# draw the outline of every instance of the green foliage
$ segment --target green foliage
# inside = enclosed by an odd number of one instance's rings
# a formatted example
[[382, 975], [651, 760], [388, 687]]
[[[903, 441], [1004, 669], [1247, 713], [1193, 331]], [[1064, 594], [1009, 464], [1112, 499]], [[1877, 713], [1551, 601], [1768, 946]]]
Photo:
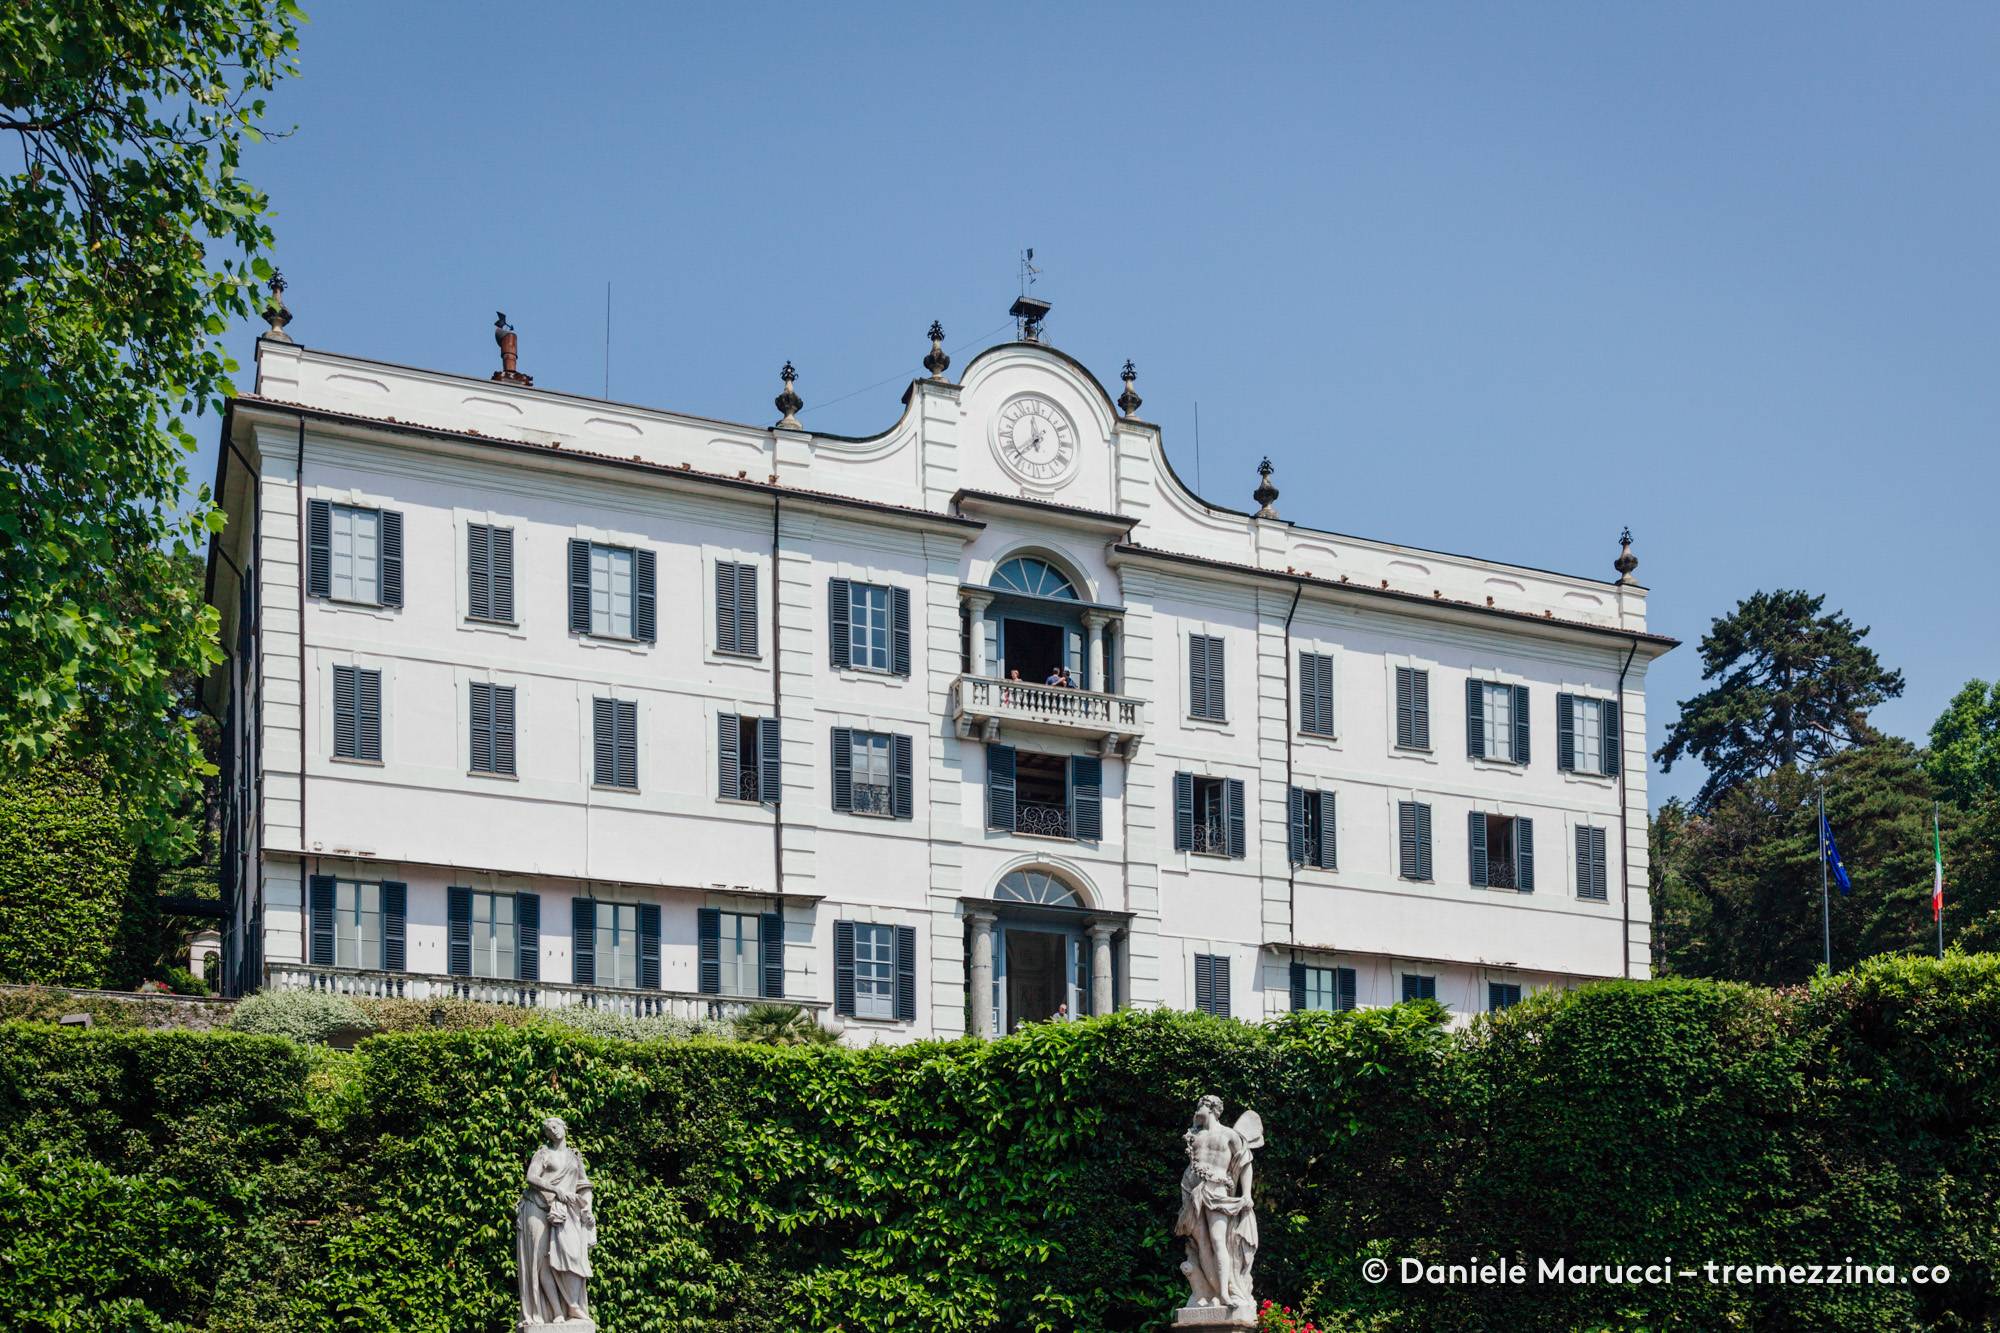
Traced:
[[244, 141], [259, 138], [263, 93], [290, 71], [300, 13], [292, 0], [119, 0], [16, 0], [0, 8], [0, 130], [10, 131], [20, 167], [0, 179], [0, 768], [18, 772], [64, 748], [99, 758], [119, 807], [158, 841], [186, 831], [169, 819], [205, 771], [193, 722], [173, 707], [175, 674], [199, 674], [218, 659], [217, 616], [185, 574], [186, 558], [222, 523], [205, 490], [191, 488], [186, 461], [196, 444], [184, 418], [222, 403], [233, 367], [218, 341], [229, 318], [250, 313], [255, 282], [269, 277], [267, 199], [237, 173]]
[[2000, 679], [1991, 684], [1974, 678], [1956, 694], [1929, 730], [1930, 749], [1924, 763], [1943, 799], [1968, 807], [2000, 794]]
[[727, 1031], [721, 1025], [663, 1015], [643, 1017], [578, 1005], [565, 1008], [532, 1012], [530, 1020], [564, 1031], [600, 1037], [639, 1042], [679, 1040], [698, 1035], [722, 1035]]
[[57, 758], [0, 785], [0, 982], [92, 987], [105, 986], [130, 876], [132, 852], [122, 836], [123, 819], [87, 767]]
[[751, 1006], [749, 1010], [730, 1024], [731, 1034], [739, 1040], [782, 1046], [838, 1044], [839, 1035], [818, 1022], [817, 1018], [798, 1005], [766, 1003]]
[[1717, 681], [1711, 688], [1679, 705], [1681, 710], [1657, 756], [1665, 772], [1685, 756], [1701, 762], [1709, 773], [1695, 804], [1704, 809], [1750, 778], [1823, 758], [1873, 735], [1866, 719], [1870, 708], [1903, 692], [1902, 673], [1884, 669], [1873, 650], [1861, 643], [1869, 629], [1855, 627], [1843, 613], [1822, 614], [1824, 598], [1796, 590], [1753, 594], [1728, 615], [1717, 618], [1700, 644], [1704, 680]]
[[[536, 1023], [483, 1031], [409, 1031], [339, 1054], [246, 1037], [0, 1030], [0, 1236], [41, 1233], [0, 1264], [0, 1296], [22, 1327], [503, 1333], [512, 1326], [512, 1211], [542, 1116], [564, 1115], [596, 1183], [601, 1226], [592, 1306], [606, 1330], [1163, 1330], [1182, 1293], [1172, 1226], [1188, 1109], [1201, 1091], [1261, 1112], [1259, 1293], [1284, 1306], [1269, 1321], [1337, 1332], [1517, 1328], [1975, 1329], [2000, 1298], [2000, 959], [1889, 960], [1784, 992], [1696, 981], [1608, 983], [1541, 997], [1452, 1034], [1435, 1004], [1289, 1017], [1261, 1026], [1168, 1012], [1034, 1026], [1007, 1040], [860, 1050], [705, 1041], [613, 1042]], [[1405, 1286], [1365, 1281], [1361, 1260], [1505, 1255], [1617, 1264], [1672, 1254], [1679, 1261], [1948, 1263], [1956, 1276], [1944, 1287], [1665, 1285]]]
[[371, 1032], [374, 1026], [354, 1001], [346, 997], [308, 991], [261, 991], [239, 1001], [228, 1026], [239, 1032], [286, 1038], [299, 1043], [321, 1044], [338, 1035]]

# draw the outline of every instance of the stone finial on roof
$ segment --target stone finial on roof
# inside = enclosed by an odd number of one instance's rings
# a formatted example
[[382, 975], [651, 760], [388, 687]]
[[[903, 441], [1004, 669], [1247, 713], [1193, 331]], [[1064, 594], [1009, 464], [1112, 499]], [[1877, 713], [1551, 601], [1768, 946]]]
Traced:
[[502, 368], [493, 374], [492, 380], [500, 382], [532, 387], [532, 377], [518, 371], [518, 335], [503, 312], [497, 312], [494, 327], [494, 337], [500, 352]]
[[1261, 481], [1253, 493], [1253, 498], [1260, 506], [1254, 517], [1262, 519], [1277, 519], [1279, 515], [1273, 506], [1279, 497], [1280, 492], [1270, 479], [1275, 469], [1267, 455], [1262, 460], [1257, 469]]
[[774, 404], [782, 414], [778, 426], [793, 429], [802, 429], [796, 414], [805, 405], [794, 389], [797, 373], [792, 363], [787, 360], [781, 370], [782, 391], [774, 400]]
[[1634, 583], [1633, 574], [1639, 563], [1637, 557], [1632, 554], [1632, 535], [1628, 526], [1620, 533], [1621, 552], [1614, 562], [1614, 567], [1620, 575], [1618, 582], [1622, 584]]
[[1127, 359], [1122, 367], [1121, 376], [1124, 388], [1116, 402], [1121, 412], [1127, 418], [1134, 416], [1144, 401], [1135, 390], [1136, 370], [1132, 360]]
[[922, 363], [929, 372], [932, 380], [943, 380], [951, 362], [949, 355], [944, 351], [943, 344], [945, 333], [940, 322], [934, 320], [928, 333], [932, 346]]
[[283, 294], [287, 286], [281, 270], [274, 269], [269, 284], [269, 300], [261, 315], [270, 327], [264, 336], [277, 341], [291, 342], [290, 337], [284, 330], [294, 317], [285, 304]]

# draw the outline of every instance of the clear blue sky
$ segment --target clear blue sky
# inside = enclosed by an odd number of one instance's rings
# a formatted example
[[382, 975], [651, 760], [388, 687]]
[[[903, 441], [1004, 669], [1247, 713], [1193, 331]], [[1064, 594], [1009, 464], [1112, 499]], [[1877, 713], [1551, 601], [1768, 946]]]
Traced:
[[[1607, 577], [1620, 524], [1632, 525], [1655, 628], [1688, 640], [1650, 678], [1653, 745], [1677, 702], [1699, 689], [1695, 642], [1714, 616], [1757, 588], [1806, 586], [1874, 629], [1870, 642], [1910, 683], [1877, 722], [1916, 738], [1967, 677], [2000, 673], [2000, 600], [1994, 579], [2000, 329], [2000, 9], [1990, 5], [706, 6], [397, 5], [320, 0], [273, 118], [297, 132], [251, 154], [247, 173], [273, 195], [297, 338], [314, 346], [476, 374], [493, 369], [492, 312], [507, 310], [538, 384], [592, 394], [603, 385], [605, 281], [613, 282], [611, 394], [623, 400], [763, 423], [789, 356], [814, 429], [865, 434], [888, 424], [940, 318], [954, 347], [1004, 325], [1020, 247], [1037, 248], [1052, 341], [1111, 379], [1126, 356], [1180, 471], [1195, 476], [1194, 403], [1200, 403], [1203, 492], [1245, 506], [1260, 454], [1274, 458], [1285, 516], [1318, 527]], [[1655, 777], [1654, 798], [1693, 792], [1698, 770]]]

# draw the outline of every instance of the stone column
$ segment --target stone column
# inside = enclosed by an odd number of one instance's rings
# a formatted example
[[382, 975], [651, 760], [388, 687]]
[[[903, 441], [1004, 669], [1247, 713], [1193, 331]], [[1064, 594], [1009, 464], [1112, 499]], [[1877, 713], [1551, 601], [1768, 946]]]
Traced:
[[1088, 927], [1092, 951], [1092, 1010], [1094, 1015], [1103, 1016], [1113, 1012], [1113, 961], [1112, 942], [1115, 926], [1107, 923], [1097, 923]]
[[992, 594], [981, 592], [968, 592], [964, 595], [970, 610], [970, 652], [971, 674], [976, 677], [986, 677], [989, 673], [985, 658], [986, 628], [986, 611], [993, 601]]
[[997, 916], [991, 912], [969, 911], [965, 914], [972, 925], [970, 988], [972, 1031], [975, 1036], [989, 1038], [993, 1036], [994, 934]]
[[1089, 688], [1095, 691], [1103, 691], [1105, 678], [1104, 670], [1105, 658], [1104, 630], [1110, 618], [1103, 612], [1085, 611], [1082, 618], [1088, 639], [1087, 653]]

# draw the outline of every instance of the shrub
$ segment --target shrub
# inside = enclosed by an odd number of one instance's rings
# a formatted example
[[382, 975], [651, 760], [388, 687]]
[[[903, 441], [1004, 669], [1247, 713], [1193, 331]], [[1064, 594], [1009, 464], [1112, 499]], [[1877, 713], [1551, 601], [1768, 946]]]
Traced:
[[372, 1032], [373, 1025], [354, 1001], [346, 997], [309, 991], [262, 991], [238, 1001], [228, 1026], [239, 1032], [282, 1037], [301, 1043], [322, 1044], [339, 1034]]
[[838, 1045], [839, 1035], [819, 1022], [816, 1016], [797, 1005], [768, 1003], [755, 1005], [729, 1025], [729, 1032], [738, 1040], [780, 1046], [819, 1045]]
[[164, 969], [160, 979], [173, 994], [189, 996], [205, 996], [211, 994], [211, 990], [206, 981], [194, 975], [184, 967], [175, 966]]
[[116, 806], [89, 771], [57, 759], [0, 784], [0, 982], [96, 988], [105, 986], [134, 859]]
[[701, 1035], [725, 1036], [728, 1030], [724, 1025], [663, 1015], [650, 1017], [630, 1016], [611, 1010], [579, 1005], [555, 1009], [531, 1011], [528, 1021], [570, 1032], [605, 1038], [643, 1042], [674, 1041]]

